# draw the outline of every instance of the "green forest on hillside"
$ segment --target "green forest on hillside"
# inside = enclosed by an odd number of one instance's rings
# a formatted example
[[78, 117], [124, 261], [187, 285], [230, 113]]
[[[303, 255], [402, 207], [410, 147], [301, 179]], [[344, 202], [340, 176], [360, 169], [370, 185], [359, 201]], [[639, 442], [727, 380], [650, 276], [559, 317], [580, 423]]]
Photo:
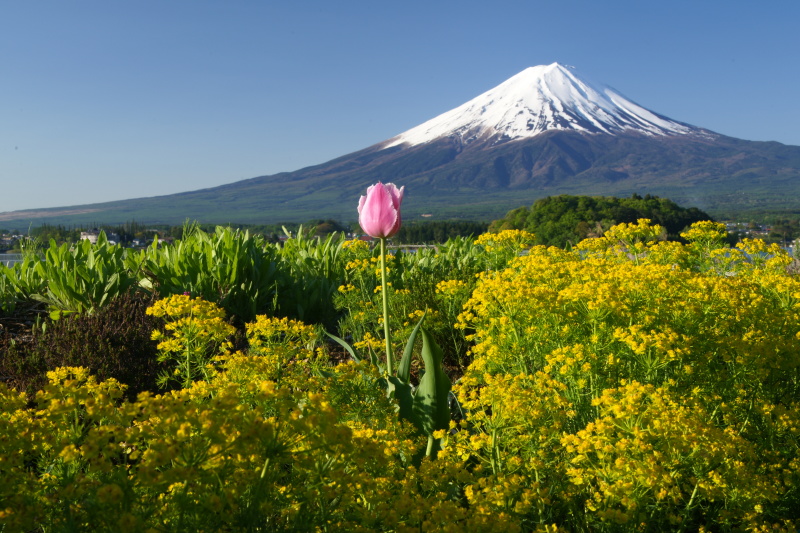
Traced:
[[500, 231], [509, 229], [524, 230], [535, 234], [538, 244], [563, 247], [573, 245], [588, 237], [598, 237], [615, 224], [624, 223], [633, 223], [640, 219], [645, 218], [666, 228], [668, 238], [676, 238], [683, 229], [695, 222], [712, 219], [710, 215], [694, 207], [682, 208], [671, 200], [650, 195], [642, 196], [635, 194], [628, 198], [560, 195], [537, 200], [531, 207], [520, 207], [509, 212], [503, 219], [495, 220], [490, 226], [490, 231]]

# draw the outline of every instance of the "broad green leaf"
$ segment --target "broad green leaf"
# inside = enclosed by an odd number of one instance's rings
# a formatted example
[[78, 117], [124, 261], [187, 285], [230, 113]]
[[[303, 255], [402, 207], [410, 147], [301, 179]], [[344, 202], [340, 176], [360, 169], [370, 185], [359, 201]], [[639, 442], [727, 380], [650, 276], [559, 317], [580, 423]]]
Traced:
[[407, 384], [410, 380], [410, 376], [411, 362], [414, 346], [418, 333], [427, 313], [427, 308], [426, 310], [412, 331], [405, 346], [404, 353], [398, 366], [397, 377], [403, 382]]
[[417, 388], [414, 398], [414, 415], [419, 421], [420, 427], [425, 434], [431, 436], [434, 431], [449, 428], [450, 416], [448, 401], [451, 383], [442, 366], [443, 352], [424, 328], [422, 331], [423, 345], [422, 354], [424, 365], [424, 373]]
[[421, 430], [420, 422], [416, 419], [413, 404], [414, 399], [412, 393], [412, 388], [408, 382], [403, 382], [395, 376], [389, 376], [387, 383], [387, 396], [394, 397], [398, 405], [398, 413], [401, 418], [410, 421]]

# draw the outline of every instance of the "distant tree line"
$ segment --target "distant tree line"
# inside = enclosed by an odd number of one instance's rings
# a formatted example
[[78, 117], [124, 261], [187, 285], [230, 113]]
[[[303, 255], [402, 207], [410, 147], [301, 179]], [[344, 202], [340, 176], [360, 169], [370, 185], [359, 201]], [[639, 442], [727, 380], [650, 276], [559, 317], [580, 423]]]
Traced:
[[678, 234], [687, 226], [700, 220], [713, 220], [708, 214], [694, 207], [682, 208], [669, 199], [649, 195], [643, 196], [635, 194], [628, 198], [560, 195], [537, 200], [531, 207], [520, 207], [509, 212], [503, 219], [495, 220], [490, 226], [490, 231], [509, 229], [525, 230], [534, 233], [538, 244], [565, 247], [574, 245], [585, 238], [600, 236], [614, 224], [634, 222], [641, 218], [646, 218], [665, 227], [669, 238], [679, 239]]
[[489, 224], [485, 222], [463, 221], [433, 221], [429, 222], [417, 222], [404, 224], [393, 238], [394, 241], [402, 244], [419, 244], [442, 243], [453, 237], [464, 237], [471, 236], [475, 237], [487, 231]]
[[[613, 225], [624, 222], [634, 222], [640, 218], [647, 218], [665, 227], [670, 239], [679, 240], [679, 233], [693, 222], [712, 219], [708, 214], [696, 208], [682, 208], [669, 199], [635, 194], [628, 198], [560, 195], [537, 200], [531, 207], [522, 207], [512, 210], [503, 218], [490, 223], [474, 221], [424, 221], [406, 222], [392, 240], [399, 244], [421, 244], [442, 243], [453, 237], [464, 236], [476, 237], [487, 231], [500, 231], [506, 229], [522, 229], [535, 233], [538, 244], [564, 247], [571, 246], [588, 237], [600, 236]], [[132, 221], [117, 225], [97, 224], [64, 226], [47, 224], [21, 232], [17, 230], [0, 230], [0, 234], [23, 233], [45, 244], [51, 239], [59, 243], [79, 241], [82, 231], [97, 229], [117, 236], [120, 243], [128, 245], [134, 240], [145, 242], [152, 241], [155, 236], [180, 239], [188, 227], [197, 227], [207, 232], [213, 232], [217, 224], [186, 223], [179, 226], [148, 224]], [[252, 224], [228, 224], [232, 227], [262, 235], [271, 242], [277, 242], [288, 232], [293, 235], [302, 230], [305, 235], [323, 237], [336, 232], [348, 233], [361, 231], [357, 224], [346, 224], [330, 219], [313, 219], [304, 223]], [[750, 221], [749, 229], [760, 229], [762, 224], [769, 226], [770, 232], [758, 235], [768, 241], [786, 244], [800, 237], [800, 213], [771, 213], [757, 221]], [[733, 242], [745, 234], [734, 233], [730, 236]], [[16, 251], [17, 245], [6, 251]]]
[[768, 237], [769, 240], [783, 244], [787, 244], [800, 237], [800, 218], [779, 218], [770, 224], [770, 231]]
[[[46, 244], [52, 239], [58, 244], [78, 242], [82, 232], [93, 230], [102, 231], [108, 236], [114, 234], [120, 244], [129, 245], [135, 240], [143, 242], [152, 241], [155, 237], [181, 239], [188, 229], [195, 227], [207, 232], [213, 232], [217, 224], [205, 224], [188, 221], [182, 225], [146, 224], [133, 221], [122, 224], [108, 224], [54, 225], [46, 223], [23, 232], [16, 230], [0, 230], [0, 234], [13, 233], [21, 233], [33, 240]], [[226, 226], [262, 235], [269, 241], [276, 242], [287, 232], [293, 235], [302, 230], [307, 236], [317, 236], [324, 237], [331, 233], [341, 232], [346, 234], [350, 231], [349, 227], [331, 219], [316, 219], [303, 223], [284, 223], [264, 225], [240, 224], [230, 224]]]
[[37, 228], [31, 228], [29, 232], [29, 237], [41, 240], [43, 242], [48, 242], [52, 239], [59, 243], [68, 242], [74, 242], [80, 238], [81, 229], [74, 226], [68, 226], [44, 224]]

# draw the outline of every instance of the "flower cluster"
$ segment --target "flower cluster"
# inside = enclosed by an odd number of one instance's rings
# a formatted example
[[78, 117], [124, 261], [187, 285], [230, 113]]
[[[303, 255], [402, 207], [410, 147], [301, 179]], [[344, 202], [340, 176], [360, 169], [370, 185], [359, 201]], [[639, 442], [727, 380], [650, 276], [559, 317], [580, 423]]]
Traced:
[[266, 527], [272, 530], [305, 530], [319, 526], [342, 531], [375, 531], [390, 523], [399, 531], [427, 530], [450, 531], [473, 530], [519, 531], [519, 523], [509, 517], [504, 522], [463, 506], [450, 488], [456, 472], [450, 469], [439, 487], [425, 484], [426, 474], [408, 465], [417, 446], [410, 427], [398, 420], [384, 392], [375, 387], [371, 367], [349, 364], [333, 368], [335, 379], [317, 377], [302, 366], [293, 367], [294, 377], [283, 385], [263, 378], [254, 362], [260, 357], [243, 355], [229, 358], [223, 371], [188, 388], [159, 395], [142, 394], [136, 402], [122, 401], [123, 386], [113, 380], [97, 383], [83, 368], [64, 368], [50, 374], [51, 383], [37, 395], [37, 408], [28, 407], [24, 398], [0, 384], [0, 425], [5, 436], [0, 442], [0, 476], [0, 528], [25, 532], [39, 527], [58, 530], [91, 528], [118, 531], [173, 530], [245, 530]]
[[[692, 529], [713, 523], [729, 529], [792, 528], [787, 508], [798, 504], [792, 488], [800, 481], [796, 451], [800, 433], [792, 433], [800, 416], [800, 281], [786, 272], [787, 256], [780, 248], [749, 240], [734, 249], [725, 246], [714, 223], [698, 223], [684, 233], [689, 245], [659, 241], [662, 229], [642, 220], [610, 229], [604, 237], [581, 242], [574, 251], [537, 247], [510, 262], [506, 270], [484, 273], [460, 317], [461, 328], [473, 329], [473, 362], [456, 390], [467, 410], [460, 430], [450, 437], [444, 456], [462, 460], [468, 455], [496, 473], [499, 467], [533, 481], [546, 480], [547, 500], [524, 510], [525, 520], [565, 522], [578, 505], [585, 527], [598, 531]], [[512, 417], [515, 412], [532, 417], [532, 426]]]
[[159, 341], [158, 348], [160, 352], [159, 361], [175, 364], [174, 371], [163, 374], [158, 381], [164, 386], [176, 380], [184, 387], [188, 387], [196, 379], [208, 379], [213, 372], [213, 368], [210, 364], [212, 358], [219, 353], [220, 348], [227, 348], [226, 339], [235, 333], [235, 328], [225, 321], [225, 312], [220, 306], [197, 297], [193, 299], [188, 294], [174, 295], [156, 302], [146, 310], [147, 314], [165, 318], [165, 331], [157, 330], [153, 332], [152, 339]]

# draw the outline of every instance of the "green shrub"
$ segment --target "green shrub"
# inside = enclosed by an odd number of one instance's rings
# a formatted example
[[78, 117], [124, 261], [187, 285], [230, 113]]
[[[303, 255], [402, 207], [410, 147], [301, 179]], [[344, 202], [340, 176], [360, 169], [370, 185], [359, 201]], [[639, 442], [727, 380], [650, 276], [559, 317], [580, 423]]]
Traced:
[[259, 313], [274, 311], [276, 294], [278, 285], [277, 250], [275, 246], [268, 243], [260, 236], [229, 228], [217, 227], [213, 235], [194, 227], [185, 229], [183, 240], [159, 247], [156, 243], [139, 257], [145, 277], [142, 284], [162, 297], [186, 293], [220, 305], [239, 323], [250, 321]]
[[298, 319], [308, 323], [320, 323], [330, 328], [335, 326], [339, 314], [333, 303], [333, 298], [339, 286], [343, 283], [345, 266], [351, 255], [344, 246], [345, 241], [341, 233], [330, 234], [324, 239], [305, 236], [301, 225], [296, 237], [286, 240], [280, 252], [282, 277], [282, 285], [279, 289], [277, 315]]
[[85, 239], [72, 246], [65, 244], [59, 246], [51, 239], [49, 248], [44, 252], [44, 259], [34, 265], [36, 273], [46, 283], [39, 292], [29, 295], [34, 299], [42, 301], [56, 318], [64, 314], [75, 313], [91, 313], [109, 303], [112, 299], [133, 289], [138, 285], [137, 273], [129, 268], [126, 259], [126, 250], [120, 246], [109, 244], [103, 232], [95, 244]]
[[[391, 327], [394, 339], [406, 339], [416, 323], [426, 310], [425, 328], [444, 352], [444, 365], [456, 373], [461, 373], [469, 362], [467, 355], [469, 344], [466, 338], [467, 330], [455, 328], [458, 316], [476, 284], [479, 273], [505, 266], [509, 259], [517, 256], [530, 243], [531, 235], [518, 231], [507, 231], [488, 240], [456, 237], [443, 244], [411, 253], [399, 252], [388, 257], [388, 280], [391, 285], [389, 298]], [[369, 250], [365, 243], [354, 242], [348, 245], [348, 261], [345, 266], [344, 280], [334, 298], [334, 303], [342, 314], [339, 324], [339, 333], [352, 339], [361, 348], [379, 348], [383, 330], [379, 310], [381, 306], [379, 264], [375, 250]], [[396, 343], [395, 352], [402, 350], [401, 343]]]

